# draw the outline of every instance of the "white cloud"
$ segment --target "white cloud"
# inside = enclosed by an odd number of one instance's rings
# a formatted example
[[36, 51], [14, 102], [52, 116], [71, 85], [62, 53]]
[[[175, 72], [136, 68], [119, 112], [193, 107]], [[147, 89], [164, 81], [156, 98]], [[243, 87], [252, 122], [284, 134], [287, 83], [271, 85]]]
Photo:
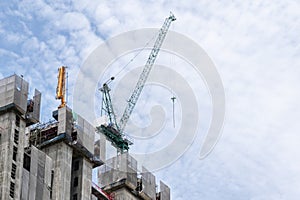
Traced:
[[103, 2], [99, 4], [98, 4], [96, 8], [96, 10], [94, 14], [94, 19], [95, 17], [96, 21], [100, 23], [109, 18], [112, 16], [111, 11], [111, 10], [108, 5]]
[[90, 28], [90, 24], [88, 20], [83, 14], [76, 12], [71, 12], [63, 14], [62, 18], [58, 19], [54, 24], [57, 29], [59, 30], [73, 32], [71, 31], [76, 31], [84, 29], [87, 30]]
[[112, 31], [117, 28], [120, 24], [119, 20], [116, 17], [112, 16], [111, 16], [98, 26], [98, 30], [99, 32], [103, 32], [111, 34]]

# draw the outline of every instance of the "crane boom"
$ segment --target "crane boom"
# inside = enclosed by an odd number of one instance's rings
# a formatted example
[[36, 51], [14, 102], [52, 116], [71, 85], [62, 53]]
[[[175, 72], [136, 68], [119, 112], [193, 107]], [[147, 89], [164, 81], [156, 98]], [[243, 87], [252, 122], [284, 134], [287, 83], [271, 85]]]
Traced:
[[153, 49], [152, 49], [144, 68], [141, 74], [133, 92], [131, 96], [128, 101], [128, 103], [123, 114], [118, 126], [120, 132], [123, 133], [124, 130], [132, 112], [136, 104], [145, 84], [151, 70], [159, 52], [163, 42], [165, 38], [171, 23], [171, 22], [176, 20], [176, 19], [172, 12], [170, 12], [170, 16], [166, 18], [163, 25], [159, 31], [159, 33], [154, 45]]

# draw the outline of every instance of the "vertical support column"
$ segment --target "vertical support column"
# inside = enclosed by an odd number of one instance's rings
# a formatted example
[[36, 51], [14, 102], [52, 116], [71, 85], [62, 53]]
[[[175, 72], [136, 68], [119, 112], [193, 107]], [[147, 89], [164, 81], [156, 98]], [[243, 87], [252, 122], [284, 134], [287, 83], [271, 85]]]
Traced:
[[[13, 112], [9, 112], [1, 115], [1, 126], [4, 126], [5, 128], [2, 134], [0, 144], [1, 148], [0, 181], [1, 198], [4, 199], [16, 198], [20, 198], [21, 185], [22, 171], [22, 163], [23, 159], [24, 145], [25, 123], [18, 115]], [[18, 119], [18, 122], [15, 120]]]
[[0, 144], [0, 150], [1, 154], [0, 159], [0, 200], [16, 199], [20, 199], [21, 189], [22, 172], [23, 160], [24, 148], [25, 126], [25, 121], [17, 114], [13, 112], [7, 112], [9, 113], [2, 114], [0, 118], [0, 123], [1, 127], [4, 127], [1, 135]]
[[154, 199], [155, 199], [156, 195], [156, 183], [155, 176], [150, 172], [143, 166], [142, 167], [142, 182], [144, 186], [143, 191], [149, 196]]
[[70, 147], [66, 144], [62, 142], [55, 144], [45, 148], [45, 149], [42, 150], [53, 160], [53, 164], [54, 176], [53, 182], [52, 199], [70, 199], [71, 177], [71, 171], [72, 157], [73, 151], [71, 147]]
[[[20, 77], [16, 75], [11, 76], [0, 80], [0, 125], [1, 129], [0, 144], [0, 200], [20, 199], [21, 197], [23, 157], [24, 155], [25, 127], [26, 127], [28, 118], [24, 118], [27, 114], [28, 83]], [[37, 103], [35, 108], [40, 108]], [[38, 122], [37, 118], [34, 122]], [[39, 118], [39, 115], [35, 116]]]
[[170, 200], [171, 196], [170, 195], [170, 189], [166, 184], [161, 181], [160, 182], [160, 200]]
[[100, 142], [99, 140], [100, 144], [100, 148], [99, 146], [100, 150], [100, 160], [105, 161], [106, 159], [106, 137], [102, 134], [100, 134]]
[[9, 121], [10, 117], [9, 113], [5, 113], [7, 114], [0, 115], [0, 124], [2, 128], [2, 130], [0, 140], [0, 200], [4, 200], [9, 198], [9, 183], [8, 185], [10, 178], [9, 173], [11, 169], [10, 170], [10, 165], [8, 164], [11, 159], [9, 156], [10, 149], [9, 149], [11, 129], [11, 125]]
[[47, 200], [51, 199], [50, 194], [52, 189], [51, 186], [51, 179], [52, 161], [50, 157], [40, 150], [33, 146], [31, 146], [29, 151], [24, 154], [24, 163], [22, 180], [22, 184], [21, 199], [24, 200], [36, 200], [40, 199]]
[[72, 110], [66, 106], [65, 107], [59, 108], [58, 111], [58, 130], [57, 134], [65, 133], [69, 135], [71, 135], [73, 128], [73, 121]]
[[91, 195], [92, 191], [91, 192], [92, 180], [92, 164], [88, 161], [85, 159], [83, 159], [82, 168], [82, 183], [81, 188], [82, 200], [87, 199], [89, 199]]
[[84, 200], [85, 199], [90, 199], [92, 191], [91, 192], [92, 180], [92, 165], [89, 161], [82, 157], [76, 157], [78, 158], [73, 158], [72, 164], [71, 193], [71, 200], [76, 199], [80, 200], [80, 199]]

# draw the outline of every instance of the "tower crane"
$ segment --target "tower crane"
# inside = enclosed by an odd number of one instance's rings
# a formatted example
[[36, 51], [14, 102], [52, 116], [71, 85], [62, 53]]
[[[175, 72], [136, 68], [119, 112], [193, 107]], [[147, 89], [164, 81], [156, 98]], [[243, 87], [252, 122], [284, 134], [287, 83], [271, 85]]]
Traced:
[[128, 151], [129, 147], [132, 143], [130, 140], [126, 139], [125, 135], [123, 132], [129, 119], [132, 112], [139, 98], [145, 84], [152, 68], [157, 57], [163, 42], [167, 34], [169, 28], [172, 22], [177, 20], [171, 11], [170, 14], [165, 20], [163, 25], [160, 29], [157, 37], [153, 47], [146, 63], [135, 87], [135, 88], [128, 101], [128, 103], [122, 116], [119, 123], [117, 123], [115, 114], [113, 108], [110, 95], [110, 89], [107, 85], [115, 78], [113, 77], [105, 83], [104, 83], [102, 88], [100, 89], [103, 93], [102, 103], [103, 103], [102, 107], [105, 111], [108, 116], [109, 120], [109, 125], [101, 125], [98, 127], [96, 127], [97, 131], [103, 133], [109, 141], [111, 141], [114, 146], [123, 153], [123, 152]]

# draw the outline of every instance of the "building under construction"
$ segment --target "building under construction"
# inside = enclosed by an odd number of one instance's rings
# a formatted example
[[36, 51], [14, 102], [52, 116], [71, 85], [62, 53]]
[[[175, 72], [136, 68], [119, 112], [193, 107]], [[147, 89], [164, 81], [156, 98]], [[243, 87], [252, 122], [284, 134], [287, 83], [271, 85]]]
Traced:
[[[126, 125], [142, 91], [172, 21], [177, 20], [171, 12], [159, 31], [158, 35], [147, 61], [134, 89], [119, 123], [117, 123], [109, 91], [108, 85], [114, 78], [103, 84], [101, 90], [103, 94], [103, 104], [102, 108], [109, 119], [108, 123], [99, 124], [96, 128], [66, 105], [66, 67], [60, 67], [59, 71], [56, 98], [62, 102], [52, 114], [53, 120], [43, 124], [39, 123], [41, 102], [41, 93], [36, 89], [33, 98], [28, 98], [28, 83], [21, 77], [14, 75], [0, 80], [0, 150], [1, 155], [0, 166], [0, 200], [18, 199], [27, 200], [45, 200], [49, 199], [62, 200], [94, 200], [98, 199], [111, 200], [170, 200], [170, 188], [160, 180], [160, 187], [156, 185], [155, 176], [144, 167], [139, 170], [137, 161], [128, 154], [129, 145], [134, 144], [125, 137], [124, 130]], [[118, 150], [116, 156], [106, 160], [106, 139]], [[93, 183], [93, 171], [96, 167], [98, 171], [98, 178], [97, 183]], [[95, 134], [100, 134], [100, 139], [95, 140]]]
[[[16, 75], [11, 76], [0, 80], [0, 151], [1, 155], [0, 164], [0, 200], [14, 199], [31, 200], [45, 200], [49, 199], [64, 200], [68, 199], [75, 200], [94, 200], [99, 199], [112, 200], [157, 199], [166, 200], [170, 199], [170, 188], [160, 181], [160, 189], [156, 186], [155, 176], [144, 168], [140, 173], [137, 169], [137, 161], [127, 153], [120, 154], [105, 161], [105, 146], [100, 145], [106, 142], [99, 140], [95, 141], [95, 134], [100, 134], [95, 131], [94, 126], [66, 106], [62, 106], [52, 112], [53, 120], [43, 124], [39, 124], [41, 100], [41, 93], [37, 90], [32, 98], [28, 98], [28, 82]], [[92, 170], [98, 167], [98, 183], [92, 182]]]

